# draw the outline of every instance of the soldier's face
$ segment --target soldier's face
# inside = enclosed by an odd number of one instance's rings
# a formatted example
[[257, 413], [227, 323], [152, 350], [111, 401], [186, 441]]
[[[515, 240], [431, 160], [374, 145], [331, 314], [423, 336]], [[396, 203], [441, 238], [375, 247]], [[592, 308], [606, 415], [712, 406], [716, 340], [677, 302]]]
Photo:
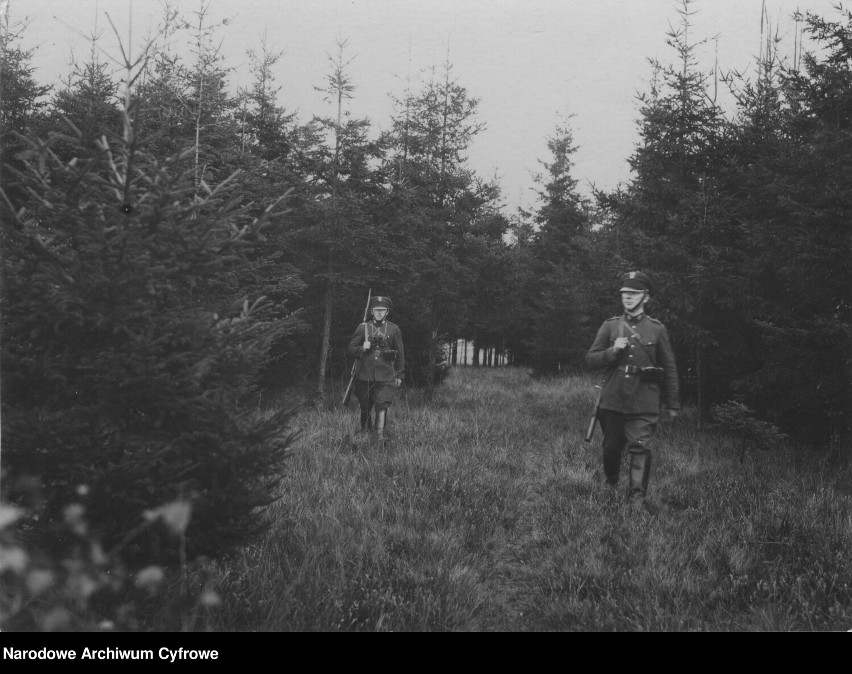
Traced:
[[645, 298], [645, 291], [621, 291], [621, 297], [622, 303], [626, 311], [631, 311], [641, 305]]
[[384, 320], [384, 319], [387, 314], [387, 308], [381, 307], [376, 307], [372, 309], [372, 315], [376, 321], [380, 321]]

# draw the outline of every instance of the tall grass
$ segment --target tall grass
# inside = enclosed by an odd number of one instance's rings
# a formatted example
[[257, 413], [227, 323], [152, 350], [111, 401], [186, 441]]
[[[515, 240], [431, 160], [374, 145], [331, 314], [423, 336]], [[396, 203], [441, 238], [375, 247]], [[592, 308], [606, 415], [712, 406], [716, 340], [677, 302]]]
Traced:
[[517, 631], [522, 630], [852, 630], [852, 474], [849, 467], [800, 456], [792, 446], [743, 452], [734, 440], [697, 430], [689, 414], [660, 428], [655, 441], [651, 496], [662, 509], [654, 515], [624, 506], [622, 493], [603, 488], [598, 477], [600, 434], [588, 445], [581, 437], [592, 400], [592, 380], [581, 377], [537, 381], [520, 369], [457, 368], [428, 404], [417, 391], [405, 392], [390, 410], [391, 441], [383, 448], [355, 433], [357, 419], [354, 411], [310, 412], [301, 417], [302, 437], [273, 512], [278, 524], [265, 540], [214, 571], [223, 601], [211, 629], [232, 631], [389, 630]]

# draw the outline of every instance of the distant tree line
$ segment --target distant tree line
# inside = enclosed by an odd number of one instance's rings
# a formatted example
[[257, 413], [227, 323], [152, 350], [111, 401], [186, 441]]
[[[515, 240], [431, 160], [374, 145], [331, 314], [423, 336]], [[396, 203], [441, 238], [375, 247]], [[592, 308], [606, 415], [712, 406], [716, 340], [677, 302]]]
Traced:
[[301, 120], [282, 105], [273, 72], [280, 54], [263, 43], [249, 54], [253, 82], [233, 93], [204, 4], [190, 22], [167, 10], [160, 35], [188, 35], [191, 58], [152, 44], [138, 63], [127, 54], [123, 78], [115, 79], [97, 44], [66, 81], [52, 87], [36, 81], [21, 31], [6, 23], [1, 34], [2, 344], [4, 497], [40, 509], [44, 540], [83, 484], [95, 528], [136, 564], [164, 559], [162, 535], [152, 526], [126, 544], [143, 511], [176, 498], [194, 504], [188, 545], [180, 557], [217, 554], [250, 538], [263, 525], [257, 509], [274, 498], [293, 412], [251, 413], [259, 396], [298, 387], [326, 406], [334, 406], [348, 367], [344, 347], [362, 315], [368, 288], [394, 297], [392, 319], [403, 327], [410, 382], [431, 392], [445, 373], [445, 344], [459, 338], [509, 353], [512, 361], [542, 375], [578, 371], [598, 323], [618, 311], [615, 281], [625, 269], [642, 268], [658, 282], [651, 312], [671, 327], [686, 395], [710, 421], [714, 407], [734, 400], [761, 418], [814, 445], [848, 438], [850, 402], [850, 240], [852, 187], [852, 14], [843, 11], [837, 23], [809, 14], [799, 20], [815, 49], [788, 63], [768, 37], [754, 79], [731, 74], [723, 81], [736, 96], [736, 115], [726, 117], [713, 92], [719, 83], [700, 69], [688, 33], [689, 1], [683, 1], [681, 26], [666, 36], [678, 55], [673, 66], [654, 64], [651, 88], [643, 97], [631, 180], [614, 191], [583, 198], [573, 175], [574, 142], [569, 117], [556, 123], [537, 182], [537, 208], [506, 216], [498, 185], [471, 170], [466, 157], [482, 126], [476, 100], [456, 78], [449, 58], [394, 98], [388, 131], [376, 134], [370, 120], [352, 118], [346, 105], [358, 92], [349, 75], [345, 40], [338, 41], [322, 83], [330, 114]]

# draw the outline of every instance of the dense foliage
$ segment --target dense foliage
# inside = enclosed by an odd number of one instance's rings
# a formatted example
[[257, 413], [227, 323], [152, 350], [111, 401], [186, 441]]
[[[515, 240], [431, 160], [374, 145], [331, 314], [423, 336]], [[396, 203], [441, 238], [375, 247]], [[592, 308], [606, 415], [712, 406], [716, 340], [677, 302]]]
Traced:
[[619, 252], [630, 264], [647, 270], [660, 282], [660, 313], [672, 330], [686, 387], [707, 420], [713, 406], [734, 399], [801, 439], [816, 444], [835, 443], [849, 433], [852, 297], [852, 276], [846, 259], [852, 242], [852, 148], [849, 135], [852, 82], [852, 13], [843, 13], [845, 24], [807, 15], [802, 23], [815, 48], [795, 66], [779, 59], [776, 45], [770, 40], [761, 56], [756, 83], [734, 75], [727, 79], [738, 100], [735, 119], [726, 121], [712, 99], [710, 83], [694, 62], [694, 45], [687, 42], [688, 3], [684, 3], [683, 24], [669, 36], [679, 55], [679, 67], [659, 67], [655, 86], [643, 102], [640, 144], [631, 160], [636, 176], [624, 191], [601, 199], [607, 214], [599, 239]]
[[[199, 558], [218, 557], [252, 540], [270, 524], [263, 508], [274, 500], [292, 438], [293, 408], [280, 407], [263, 413], [258, 407], [259, 383], [275, 343], [295, 330], [293, 315], [284, 302], [247, 292], [272, 219], [281, 217], [280, 199], [268, 202], [256, 216], [239, 193], [238, 173], [210, 179], [191, 146], [165, 155], [151, 152], [158, 139], [138, 134], [144, 113], [131, 88], [139, 73], [128, 63], [125, 95], [116, 102], [117, 86], [105, 81], [103, 68], [93, 61], [56, 94], [44, 115], [24, 85], [13, 89], [24, 93], [8, 102], [29, 107], [27, 121], [4, 135], [4, 147], [16, 150], [6, 165], [0, 207], [2, 262], [3, 499], [18, 508], [3, 507], [2, 526], [19, 519], [19, 532], [34, 556], [32, 566], [14, 544], [3, 540], [3, 553], [15, 561], [3, 569], [21, 574], [18, 590], [4, 574], [4, 620], [21, 620], [29, 609], [21, 597], [54, 588], [79, 588], [83, 604], [98, 589], [115, 598], [126, 590], [118, 581], [128, 569], [178, 569]], [[2, 74], [27, 73], [25, 52], [6, 49], [5, 58], [19, 63]], [[105, 608], [120, 600], [100, 598]]]
[[[43, 143], [33, 139], [23, 156], [27, 167], [14, 178], [27, 194], [13, 210], [5, 203], [3, 237], [4, 330], [3, 334], [4, 464], [13, 476], [40, 476], [42, 491], [41, 516], [54, 520], [84, 485], [92, 524], [111, 545], [137, 524], [143, 510], [182, 496], [194, 504], [193, 524], [189, 531], [189, 554], [212, 554], [246, 540], [257, 527], [254, 507], [270, 502], [287, 442], [281, 426], [287, 415], [254, 421], [251, 394], [270, 343], [288, 323], [264, 320], [263, 301], [240, 297], [231, 277], [254, 230], [263, 222], [246, 220], [226, 184], [197, 193], [179, 155], [159, 164], [104, 137], [96, 149], [65, 163], [52, 149], [55, 141], [70, 149], [84, 137], [74, 131]], [[135, 542], [139, 558], [150, 561], [155, 541]]]

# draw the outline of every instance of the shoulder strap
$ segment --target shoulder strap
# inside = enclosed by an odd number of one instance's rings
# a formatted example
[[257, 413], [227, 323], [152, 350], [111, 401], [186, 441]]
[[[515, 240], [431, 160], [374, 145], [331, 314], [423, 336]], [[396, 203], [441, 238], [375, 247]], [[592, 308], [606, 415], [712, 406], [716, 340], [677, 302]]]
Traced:
[[387, 338], [388, 325], [389, 324], [385, 323], [384, 330], [382, 328], [378, 328], [371, 322], [366, 324], [366, 325], [370, 326], [370, 332], [369, 341], [372, 341], [374, 337], [378, 334], [383, 338]]
[[[646, 354], [653, 365], [656, 366], [656, 360], [646, 348], [642, 342], [641, 337], [631, 326], [627, 325], [627, 328], [631, 331], [632, 335], [636, 338], [640, 346]], [[626, 324], [622, 319], [622, 325]]]

